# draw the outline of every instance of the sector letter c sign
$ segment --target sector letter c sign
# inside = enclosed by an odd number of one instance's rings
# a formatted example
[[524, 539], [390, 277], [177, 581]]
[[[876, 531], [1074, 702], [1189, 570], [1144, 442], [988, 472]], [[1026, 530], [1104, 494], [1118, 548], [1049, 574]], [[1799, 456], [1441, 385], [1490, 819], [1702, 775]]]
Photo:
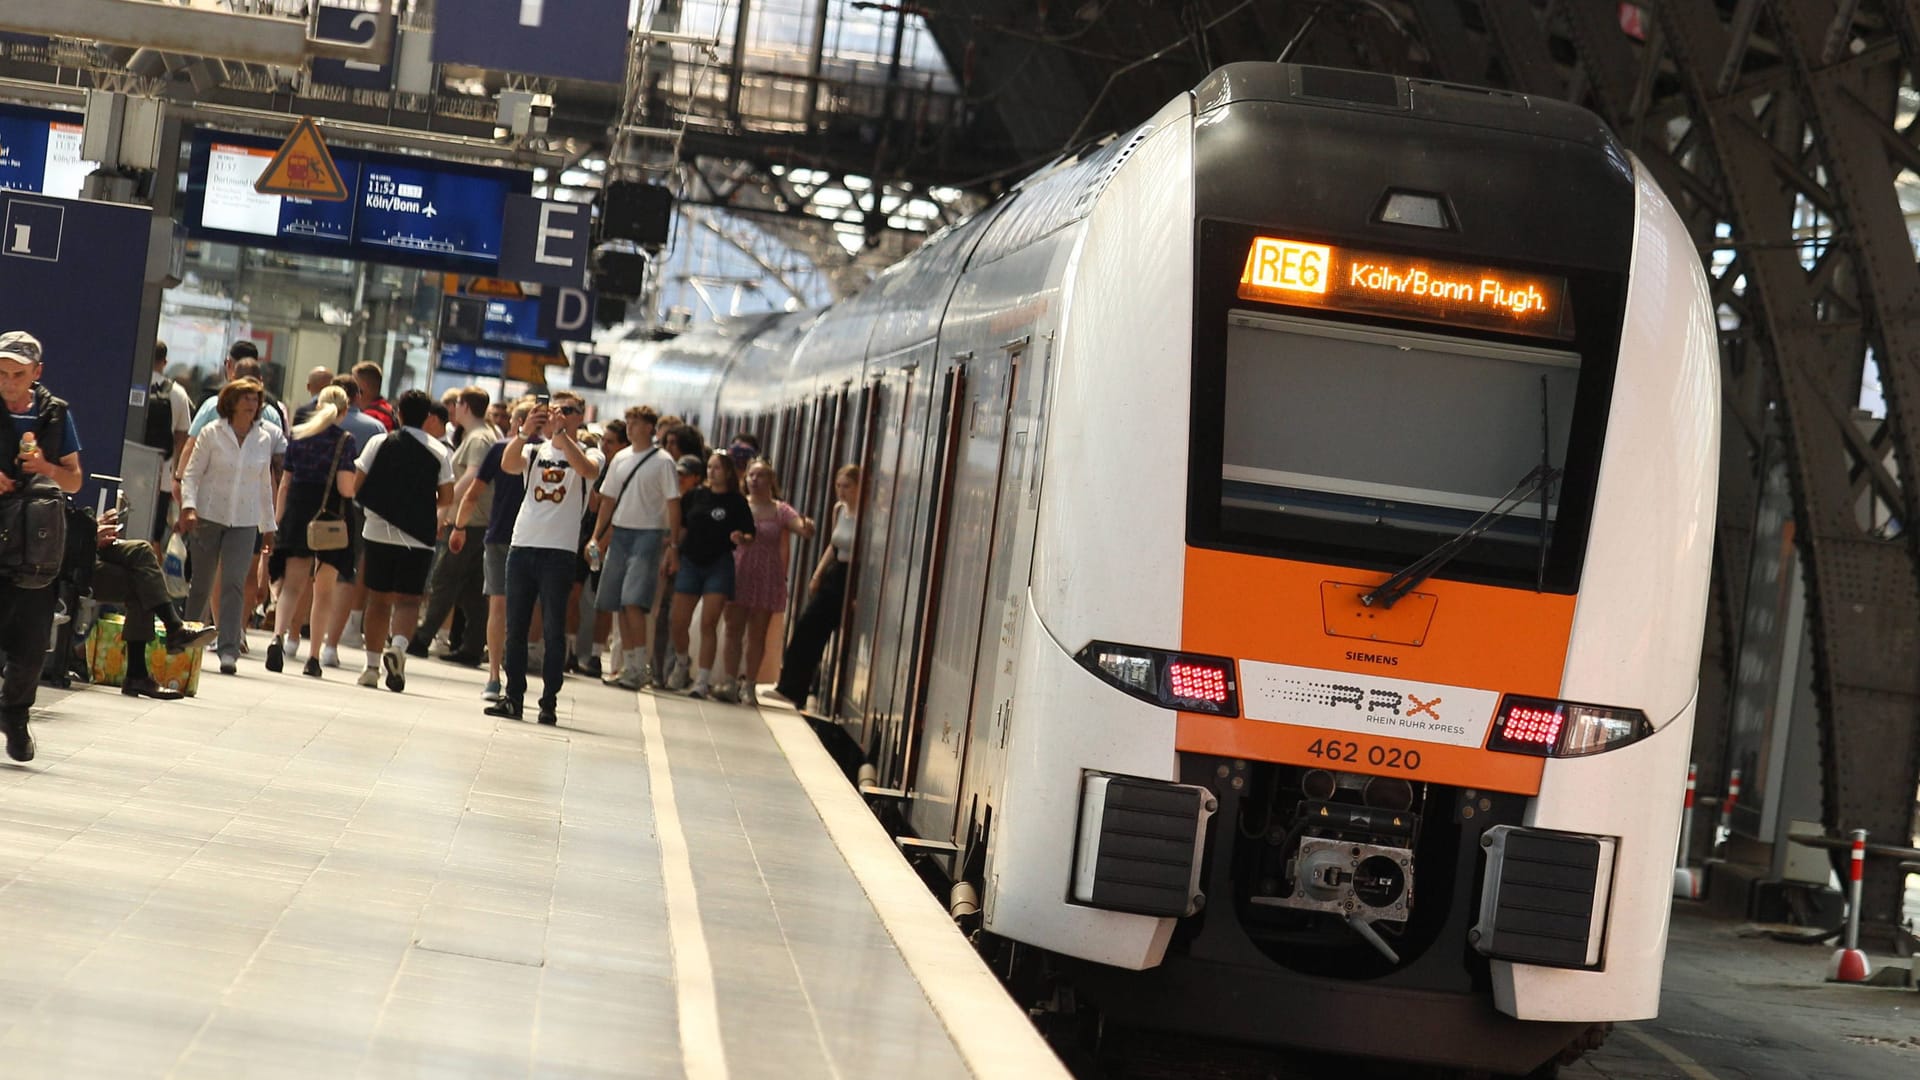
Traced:
[[572, 375], [572, 384], [575, 388], [601, 390], [606, 390], [610, 366], [610, 359], [607, 355], [595, 353], [581, 353], [576, 357]]
[[496, 70], [623, 84], [627, 70], [629, 0], [438, 0], [432, 44], [433, 62], [466, 64]]

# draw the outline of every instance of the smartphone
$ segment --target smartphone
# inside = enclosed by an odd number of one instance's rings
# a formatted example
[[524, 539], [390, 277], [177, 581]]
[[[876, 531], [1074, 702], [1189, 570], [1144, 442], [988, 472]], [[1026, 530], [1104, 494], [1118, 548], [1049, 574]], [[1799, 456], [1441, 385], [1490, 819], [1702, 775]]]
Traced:
[[534, 397], [535, 404], [539, 406], [546, 406], [550, 404], [550, 395], [546, 394], [536, 394]]

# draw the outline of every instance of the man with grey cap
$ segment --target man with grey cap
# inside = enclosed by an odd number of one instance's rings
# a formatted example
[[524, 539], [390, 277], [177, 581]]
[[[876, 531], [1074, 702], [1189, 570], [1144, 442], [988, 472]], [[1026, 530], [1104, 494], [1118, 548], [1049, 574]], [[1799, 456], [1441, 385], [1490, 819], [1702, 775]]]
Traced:
[[[0, 498], [19, 497], [26, 487], [50, 484], [69, 495], [81, 488], [80, 440], [67, 404], [41, 386], [42, 350], [39, 341], [23, 330], [0, 333], [0, 395], [9, 415], [9, 422], [0, 426]], [[27, 727], [54, 624], [56, 595], [52, 588], [24, 588], [9, 579], [0, 582], [0, 665], [0, 732], [4, 732], [7, 755], [20, 763], [34, 758], [34, 743]]]

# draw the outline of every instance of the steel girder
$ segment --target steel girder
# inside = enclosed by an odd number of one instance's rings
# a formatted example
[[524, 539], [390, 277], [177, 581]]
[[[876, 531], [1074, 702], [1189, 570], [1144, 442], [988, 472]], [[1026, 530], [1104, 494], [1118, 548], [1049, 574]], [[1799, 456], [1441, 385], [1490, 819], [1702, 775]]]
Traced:
[[[1920, 276], [1895, 184], [1903, 170], [1920, 171], [1912, 130], [1895, 127], [1900, 91], [1920, 68], [1920, 17], [1903, 0], [1741, 0], [1725, 15], [1712, 0], [1657, 0], [1647, 5], [1648, 41], [1639, 45], [1622, 33], [1614, 0], [1564, 0], [1550, 16], [1518, 0], [1484, 0], [1483, 15], [1507, 71], [1530, 92], [1555, 92], [1541, 59], [1557, 32], [1573, 61], [1565, 84], [1606, 115], [1681, 206], [1713, 274], [1721, 318], [1727, 413], [1715, 610], [1704, 684], [1728, 661], [1733, 613], [1744, 604], [1760, 449], [1772, 431], [1784, 439], [1795, 506], [1796, 539], [1806, 577], [1821, 729], [1824, 812], [1828, 827], [1864, 827], [1892, 843], [1908, 842], [1920, 765], [1920, 533], [1898, 527], [1920, 515], [1920, 490], [1899, 480], [1920, 470]], [[1896, 874], [1869, 875], [1863, 909], [1870, 935], [1888, 939], [1900, 916], [1902, 883]], [[1862, 372], [1869, 351], [1877, 364], [1887, 404], [1887, 423], [1872, 431], [1855, 416]], [[1724, 718], [1713, 714], [1712, 687], [1702, 685], [1703, 764], [1716, 771], [1724, 755]], [[1710, 775], [1701, 786], [1721, 791], [1722, 778]]]

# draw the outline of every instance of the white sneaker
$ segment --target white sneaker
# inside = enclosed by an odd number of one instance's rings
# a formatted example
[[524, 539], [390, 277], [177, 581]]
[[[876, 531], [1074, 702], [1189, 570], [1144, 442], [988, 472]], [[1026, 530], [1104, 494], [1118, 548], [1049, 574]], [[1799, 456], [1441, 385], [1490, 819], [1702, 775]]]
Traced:
[[671, 691], [683, 691], [689, 686], [690, 678], [690, 663], [685, 657], [675, 657], [671, 664], [666, 682], [666, 688]]
[[707, 680], [703, 678], [694, 683], [688, 691], [688, 696], [695, 699], [706, 699], [712, 691]]
[[301, 648], [302, 640], [298, 635], [292, 635], [288, 640], [285, 651], [285, 656], [287, 660], [297, 659]]
[[710, 695], [711, 699], [717, 702], [728, 703], [735, 703], [738, 699], [735, 680], [723, 678], [711, 689]]
[[322, 665], [327, 668], [339, 669], [341, 665], [337, 648], [333, 646], [323, 646], [320, 653]]
[[616, 678], [611, 683], [620, 688], [637, 691], [646, 685], [648, 678], [648, 666], [645, 660], [637, 662], [628, 662]]
[[502, 696], [502, 688], [500, 680], [488, 680], [483, 690], [483, 699], [489, 702], [498, 701]]
[[756, 685], [749, 679], [744, 677], [740, 681], [738, 695], [739, 702], [744, 705], [757, 708], [759, 704]]
[[362, 626], [363, 614], [357, 611], [351, 614], [343, 630], [339, 644], [340, 648], [359, 649], [364, 647], [364, 636]]
[[357, 679], [357, 683], [360, 687], [369, 688], [378, 688], [380, 680], [380, 671], [372, 666], [364, 669]]

